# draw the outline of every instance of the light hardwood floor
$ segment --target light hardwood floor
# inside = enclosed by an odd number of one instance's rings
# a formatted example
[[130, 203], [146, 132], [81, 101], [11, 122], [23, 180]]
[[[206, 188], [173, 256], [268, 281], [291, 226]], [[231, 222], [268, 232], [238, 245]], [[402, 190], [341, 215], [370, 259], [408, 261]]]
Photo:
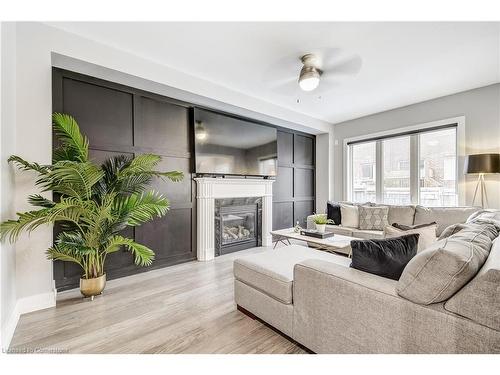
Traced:
[[305, 353], [300, 347], [265, 325], [237, 311], [233, 298], [233, 285], [232, 262], [234, 258], [243, 254], [265, 251], [261, 247], [219, 257], [211, 262], [191, 262], [120, 279], [109, 281], [103, 294], [93, 301], [82, 299], [77, 290], [60, 293], [56, 307], [23, 315], [20, 319], [11, 343], [11, 350], [35, 350], [77, 353]]

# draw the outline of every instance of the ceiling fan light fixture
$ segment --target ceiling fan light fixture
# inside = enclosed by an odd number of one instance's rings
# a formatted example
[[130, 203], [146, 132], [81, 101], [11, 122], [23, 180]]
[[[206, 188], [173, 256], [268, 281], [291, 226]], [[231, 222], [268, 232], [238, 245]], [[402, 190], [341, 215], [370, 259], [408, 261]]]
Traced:
[[308, 66], [304, 66], [301, 71], [298, 82], [300, 87], [303, 91], [312, 91], [318, 87], [320, 79], [320, 74], [319, 70], [313, 67]]

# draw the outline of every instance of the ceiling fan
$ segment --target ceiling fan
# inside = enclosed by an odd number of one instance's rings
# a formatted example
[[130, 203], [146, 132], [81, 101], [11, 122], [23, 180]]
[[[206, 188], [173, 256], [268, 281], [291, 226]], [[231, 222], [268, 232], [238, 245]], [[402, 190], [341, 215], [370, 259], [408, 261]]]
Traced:
[[343, 78], [357, 74], [360, 70], [362, 65], [362, 60], [358, 55], [352, 54], [348, 54], [338, 48], [322, 48], [309, 53], [289, 56], [279, 60], [266, 71], [264, 78], [271, 89], [284, 95], [294, 95], [300, 90], [307, 92], [324, 93], [334, 88]]
[[318, 87], [320, 80], [323, 71], [317, 67], [318, 65], [318, 58], [313, 54], [304, 54], [300, 59], [303, 65], [299, 75], [298, 81], [300, 88], [304, 91], [312, 91]]

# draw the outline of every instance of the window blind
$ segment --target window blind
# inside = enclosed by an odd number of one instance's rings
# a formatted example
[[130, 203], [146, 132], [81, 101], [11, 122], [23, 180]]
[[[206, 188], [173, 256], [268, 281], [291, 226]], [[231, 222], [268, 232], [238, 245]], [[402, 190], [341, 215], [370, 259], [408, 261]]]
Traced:
[[409, 131], [380, 136], [372, 137], [367, 138], [349, 142], [348, 141], [347, 145], [351, 145], [365, 143], [380, 140], [388, 139], [417, 134], [426, 133], [434, 131], [452, 128], [455, 128], [459, 125], [456, 123], [444, 125], [428, 128]]

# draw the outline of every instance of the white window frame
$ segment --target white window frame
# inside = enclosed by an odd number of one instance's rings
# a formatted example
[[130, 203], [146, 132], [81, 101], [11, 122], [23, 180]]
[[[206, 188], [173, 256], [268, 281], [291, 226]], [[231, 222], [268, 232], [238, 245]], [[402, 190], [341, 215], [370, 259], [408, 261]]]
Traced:
[[[466, 201], [465, 190], [465, 176], [459, 167], [464, 163], [466, 154], [465, 149], [465, 116], [461, 116], [435, 121], [407, 126], [391, 130], [373, 133], [355, 137], [347, 138], [343, 139], [343, 200], [351, 201], [352, 173], [352, 149], [347, 143], [369, 141], [374, 138], [393, 137], [403, 133], [424, 131], [448, 125], [456, 124], [456, 151], [457, 155], [456, 162], [456, 177], [458, 200], [458, 206], [464, 206]], [[419, 171], [419, 154], [418, 135], [416, 136], [410, 136], [410, 170], [415, 170]], [[412, 204], [417, 204], [419, 200], [419, 172], [417, 173], [410, 173], [410, 196]], [[376, 198], [377, 202], [382, 202], [382, 168], [377, 168], [376, 183]], [[382, 153], [381, 142], [377, 142], [376, 155], [377, 159], [381, 161]]]

